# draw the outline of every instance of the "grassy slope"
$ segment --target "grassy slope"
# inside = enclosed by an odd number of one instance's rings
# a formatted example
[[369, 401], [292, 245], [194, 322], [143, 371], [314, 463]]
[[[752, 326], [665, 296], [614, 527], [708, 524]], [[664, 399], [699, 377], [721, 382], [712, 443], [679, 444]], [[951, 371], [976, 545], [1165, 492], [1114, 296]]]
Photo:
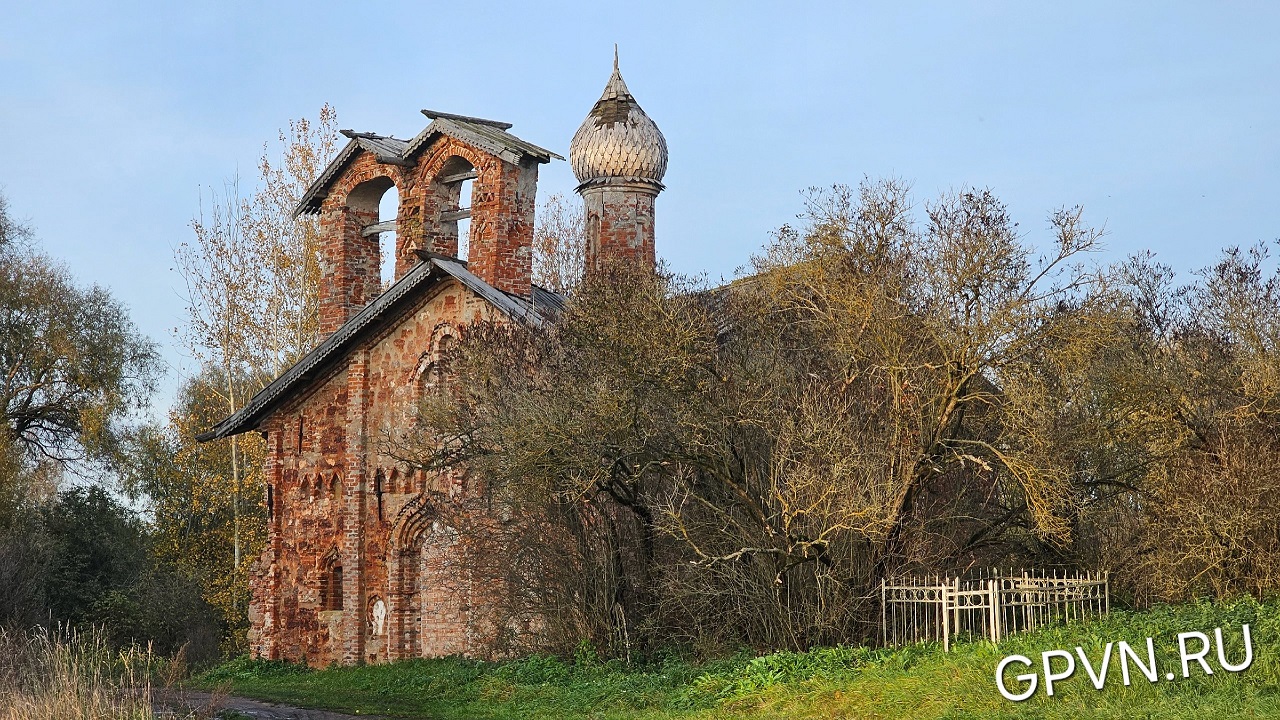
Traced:
[[[628, 669], [617, 663], [564, 662], [548, 657], [496, 664], [455, 660], [411, 661], [392, 665], [310, 671], [277, 663], [234, 661], [197, 678], [205, 687], [229, 686], [234, 693], [299, 705], [401, 717], [462, 718], [1126, 718], [1280, 717], [1280, 604], [1242, 601], [1226, 605], [1205, 604], [1158, 608], [1144, 613], [1118, 613], [1093, 624], [1052, 628], [1008, 641], [997, 648], [986, 643], [963, 644], [946, 655], [934, 646], [887, 651], [832, 647], [801, 654], [781, 653], [754, 659], [744, 657], [698, 666], [676, 661]], [[1162, 681], [1152, 685], [1134, 671], [1133, 686], [1123, 687], [1117, 657], [1113, 656], [1105, 691], [1094, 691], [1082, 668], [1069, 680], [1059, 683], [1054, 698], [1045, 698], [1042, 688], [1032, 700], [1017, 705], [1000, 697], [994, 683], [994, 666], [1005, 656], [1018, 652], [1039, 663], [1041, 650], [1084, 648], [1091, 658], [1099, 659], [1106, 642], [1125, 640], [1140, 649], [1149, 635], [1155, 637]], [[1226, 657], [1238, 663], [1240, 624], [1252, 625], [1254, 665], [1237, 675], [1219, 670], [1213, 677], [1198, 676], [1165, 682], [1165, 669], [1178, 671], [1176, 633], [1197, 630], [1210, 634], [1220, 625], [1237, 646]]]

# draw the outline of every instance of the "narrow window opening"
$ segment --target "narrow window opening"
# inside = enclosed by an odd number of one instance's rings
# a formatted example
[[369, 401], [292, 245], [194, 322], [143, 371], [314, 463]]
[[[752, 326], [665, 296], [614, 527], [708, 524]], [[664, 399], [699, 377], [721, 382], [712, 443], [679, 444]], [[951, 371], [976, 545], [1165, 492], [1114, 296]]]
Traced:
[[343, 571], [341, 565], [332, 564], [322, 578], [321, 592], [322, 596], [322, 610], [343, 610]]
[[270, 520], [274, 518], [274, 486], [271, 484], [266, 484], [266, 502], [268, 518]]
[[[380, 270], [382, 285], [384, 290], [394, 282], [395, 278], [397, 239], [397, 230], [379, 232]], [[398, 216], [399, 202], [398, 190], [393, 185], [382, 196], [379, 202], [378, 223], [396, 222]]]
[[303, 450], [305, 431], [305, 422], [303, 416], [300, 415], [298, 421], [298, 427], [296, 451], [299, 455]]
[[379, 522], [383, 521], [383, 472], [379, 470], [375, 476], [375, 494], [377, 505], [377, 515]]
[[[471, 221], [470, 216], [457, 220], [458, 244], [458, 259], [467, 260], [470, 241], [470, 229]], [[461, 183], [459, 190], [459, 209], [470, 211], [473, 206], [473, 196], [474, 180], [466, 180]]]

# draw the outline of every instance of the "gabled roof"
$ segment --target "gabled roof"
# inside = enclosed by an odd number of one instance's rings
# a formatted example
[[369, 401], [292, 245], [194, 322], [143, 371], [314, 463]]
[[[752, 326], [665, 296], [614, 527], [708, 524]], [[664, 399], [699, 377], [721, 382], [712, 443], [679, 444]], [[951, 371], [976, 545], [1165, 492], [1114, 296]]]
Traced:
[[351, 139], [306, 191], [292, 213], [295, 218], [303, 213], [318, 211], [320, 204], [327, 195], [329, 185], [346, 166], [362, 150], [370, 151], [378, 162], [405, 166], [413, 164], [404, 159], [404, 150], [407, 145], [407, 141], [370, 133], [359, 133], [348, 130], [341, 130], [342, 134]]
[[403, 159], [407, 141], [388, 136], [381, 136], [371, 133], [358, 133], [349, 130], [340, 132], [351, 139], [362, 148], [374, 154], [377, 162], [407, 165], [411, 164]]
[[421, 112], [433, 121], [409, 143], [404, 156], [409, 157], [441, 135], [461, 140], [514, 164], [518, 163], [525, 157], [531, 157], [541, 163], [547, 163], [553, 158], [563, 160], [562, 156], [523, 140], [505, 131], [512, 125], [501, 122], [444, 113], [425, 109]]
[[432, 121], [426, 128], [411, 140], [402, 140], [376, 134], [346, 130], [340, 131], [351, 140], [304, 193], [293, 213], [294, 217], [306, 213], [317, 212], [328, 193], [329, 186], [362, 149], [373, 154], [377, 162], [408, 167], [415, 165], [414, 154], [441, 136], [448, 136], [470, 144], [514, 164], [518, 164], [523, 158], [530, 157], [541, 163], [548, 163], [552, 158], [564, 160], [560, 155], [522, 140], [506, 131], [512, 125], [503, 122], [426, 110], [422, 110]]
[[242, 409], [195, 438], [201, 442], [228, 437], [255, 429], [260, 421], [289, 399], [293, 393], [326, 374], [363, 340], [386, 327], [430, 288], [446, 278], [453, 278], [476, 293], [514, 320], [524, 322], [536, 327], [553, 317], [564, 307], [565, 297], [533, 285], [530, 298], [507, 294], [493, 287], [470, 272], [464, 260], [425, 251], [417, 251], [422, 261], [304, 357], [251, 398]]

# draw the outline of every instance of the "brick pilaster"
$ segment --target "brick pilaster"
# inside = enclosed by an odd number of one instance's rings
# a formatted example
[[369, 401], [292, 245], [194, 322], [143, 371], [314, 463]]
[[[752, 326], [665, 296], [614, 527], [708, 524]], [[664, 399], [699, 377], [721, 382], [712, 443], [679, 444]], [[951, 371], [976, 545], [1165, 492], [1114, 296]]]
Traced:
[[366, 459], [367, 446], [368, 376], [369, 359], [367, 348], [354, 352], [349, 361], [347, 379], [347, 421], [345, 463], [343, 485], [345, 519], [340, 552], [343, 570], [343, 613], [341, 623], [341, 664], [346, 665], [358, 664], [364, 661], [366, 588], [365, 579], [364, 540], [367, 496]]

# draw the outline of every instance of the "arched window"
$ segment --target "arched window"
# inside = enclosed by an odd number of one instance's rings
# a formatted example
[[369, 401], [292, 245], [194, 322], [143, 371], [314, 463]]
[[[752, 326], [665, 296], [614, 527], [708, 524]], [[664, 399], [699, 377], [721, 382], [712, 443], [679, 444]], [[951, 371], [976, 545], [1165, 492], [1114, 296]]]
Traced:
[[[368, 290], [374, 294], [394, 280], [396, 245], [395, 241], [399, 198], [394, 182], [390, 177], [380, 176], [361, 183], [351, 190], [346, 201], [350, 219], [360, 227], [360, 237], [370, 245], [369, 250], [377, 253], [378, 262], [367, 270], [366, 281], [376, 281], [380, 287]], [[364, 301], [372, 300], [372, 295]]]
[[325, 611], [343, 610], [343, 570], [335, 552], [331, 552], [322, 571], [321, 580], [321, 609]]
[[398, 215], [399, 203], [398, 190], [393, 186], [384, 193], [379, 203], [378, 225], [384, 227], [389, 226], [393, 229], [381, 231], [379, 235], [380, 268], [382, 285], [384, 290], [394, 282], [397, 258], [397, 234], [395, 227]]
[[466, 259], [474, 191], [474, 181], [479, 175], [472, 164], [464, 158], [454, 155], [444, 162], [431, 184], [431, 202], [440, 212], [438, 228], [428, 239], [437, 252], [453, 255], [461, 259]]
[[470, 234], [470, 215], [473, 204], [473, 195], [474, 181], [469, 179], [462, 182], [459, 187], [459, 211], [467, 211], [467, 215], [457, 221], [457, 231], [459, 252], [457, 258], [464, 260], [468, 258]]

